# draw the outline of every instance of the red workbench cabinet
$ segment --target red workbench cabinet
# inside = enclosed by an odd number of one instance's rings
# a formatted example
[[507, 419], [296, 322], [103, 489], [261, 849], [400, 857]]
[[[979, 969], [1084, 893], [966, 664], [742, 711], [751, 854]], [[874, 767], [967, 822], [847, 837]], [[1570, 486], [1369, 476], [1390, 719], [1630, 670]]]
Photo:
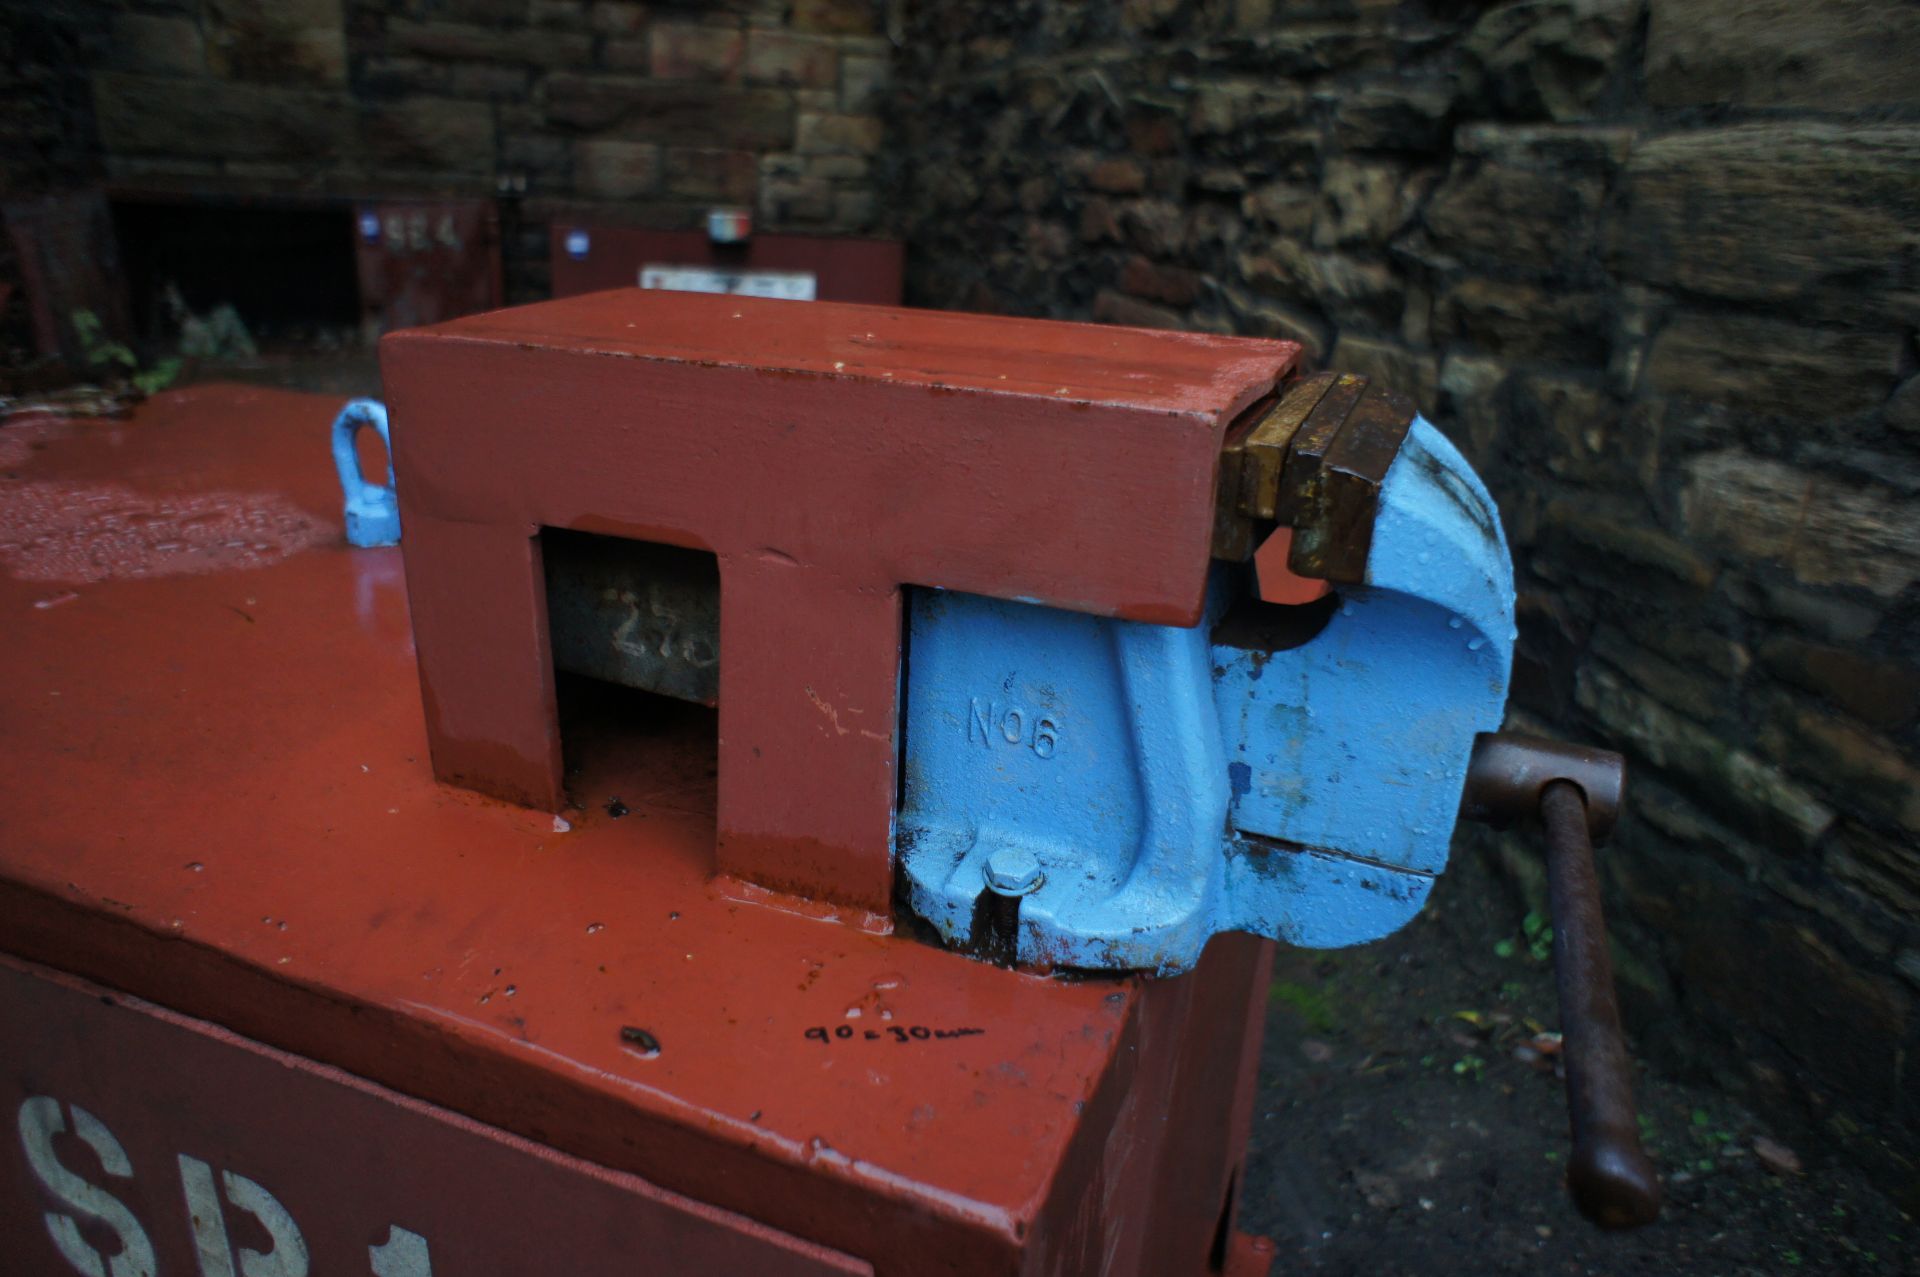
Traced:
[[0, 1079], [0, 1104], [17, 1119], [21, 1157], [0, 1163], [0, 1230], [12, 1263], [41, 1251], [34, 1234], [76, 1270], [140, 1273], [369, 1273], [374, 1277], [427, 1277], [432, 1273], [593, 1273], [641, 1263], [650, 1271], [765, 1274], [769, 1277], [871, 1277], [869, 1264], [408, 1098], [346, 1073], [255, 1044], [213, 1026], [39, 967], [0, 958], [0, 1036], [27, 1066]]
[[[159, 395], [129, 420], [0, 429], [0, 882], [0, 1085], [12, 1120], [74, 1180], [48, 1175], [17, 1129], [0, 1153], [0, 1209], [10, 1273], [71, 1273], [60, 1236], [105, 1261], [118, 1244], [107, 1214], [84, 1219], [75, 1202], [121, 1202], [170, 1274], [268, 1249], [276, 1202], [310, 1247], [314, 1272], [370, 1272], [379, 1246], [392, 1272], [423, 1238], [434, 1272], [633, 1272], [632, 1244], [688, 1246], [685, 1271], [1061, 1274], [1204, 1273], [1216, 1257], [1254, 1272], [1262, 1258], [1231, 1238], [1232, 1186], [1248, 1127], [1269, 947], [1244, 936], [1222, 938], [1188, 977], [1047, 979], [936, 949], [856, 910], [805, 906], [716, 871], [715, 718], [695, 706], [644, 729], [583, 736], [566, 821], [434, 780], [407, 603], [420, 565], [397, 550], [347, 549], [325, 442], [338, 399], [209, 385]], [[632, 392], [576, 369], [636, 363], [616, 352], [572, 355], [534, 381], [447, 385], [448, 401], [477, 409], [476, 388], [507, 395], [538, 428], [537, 403], [584, 414]], [[1187, 601], [1178, 572], [1147, 572], [1141, 594], [1122, 597], [1114, 571], [1113, 605], [1178, 613]], [[556, 1247], [492, 1267], [476, 1252], [505, 1218]], [[222, 1233], [191, 1234], [191, 1196], [218, 1204]], [[1200, 529], [1175, 529], [1157, 563], [1203, 551]], [[505, 347], [487, 354], [506, 368], [544, 366]], [[1067, 405], [1060, 411], [1091, 430], [1102, 410]], [[396, 406], [402, 450], [415, 399]], [[459, 515], [428, 502], [419, 522]]]

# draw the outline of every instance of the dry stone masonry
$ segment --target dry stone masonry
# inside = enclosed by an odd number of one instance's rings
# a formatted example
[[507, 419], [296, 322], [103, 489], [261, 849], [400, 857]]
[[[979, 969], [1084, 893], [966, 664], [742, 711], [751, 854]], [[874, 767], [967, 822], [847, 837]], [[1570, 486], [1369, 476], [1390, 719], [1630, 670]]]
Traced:
[[[1516, 722], [1625, 750], [1635, 768], [1631, 814], [1606, 862], [1625, 981], [1643, 1044], [1828, 1126], [1911, 1185], [1920, 1039], [1920, 379], [1914, 377], [1920, 294], [1920, 8], [1894, 0], [1535, 0], [1487, 5], [1447, 0], [1128, 0], [1124, 3], [913, 3], [896, 67], [889, 165], [917, 303], [1296, 338], [1316, 362], [1381, 375], [1417, 397], [1481, 467], [1503, 507], [1522, 583]], [[1526, 871], [1535, 853], [1509, 844], [1502, 858]]]
[[[500, 196], [511, 237], [506, 246], [509, 296], [521, 301], [545, 295], [546, 223], [560, 213], [659, 226], [694, 226], [703, 209], [721, 203], [756, 207], [760, 226], [826, 232], [864, 232], [876, 219], [871, 166], [882, 137], [876, 95], [888, 79], [890, 51], [876, 0], [151, 0], [52, 0], [15, 20], [10, 87], [37, 106], [0, 145], [14, 172], [10, 188], [101, 178], [124, 190], [290, 196]], [[39, 163], [60, 146], [89, 162]], [[29, 128], [58, 140], [36, 143]]]

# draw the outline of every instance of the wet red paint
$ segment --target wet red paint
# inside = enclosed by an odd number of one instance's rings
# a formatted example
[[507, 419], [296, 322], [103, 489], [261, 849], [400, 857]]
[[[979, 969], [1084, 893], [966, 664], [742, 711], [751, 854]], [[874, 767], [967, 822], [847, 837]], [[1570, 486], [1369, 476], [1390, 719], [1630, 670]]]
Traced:
[[82, 424], [63, 418], [49, 418], [36, 414], [11, 417], [0, 424], [0, 471], [22, 465], [31, 459], [35, 452], [45, 448], [51, 440], [63, 436]]
[[878, 912], [889, 903], [903, 584], [930, 585], [1169, 624], [1197, 620], [1207, 579], [1218, 455], [1226, 425], [1291, 367], [1300, 349], [1289, 343], [884, 308], [623, 290], [508, 310], [390, 336], [382, 345], [431, 748], [438, 776], [550, 811], [564, 800], [537, 532], [560, 526], [713, 550], [721, 579], [719, 851], [721, 868], [755, 882]]
[[[336, 539], [255, 568], [61, 586], [0, 575], [0, 949], [130, 992], [552, 1148], [873, 1262], [878, 1273], [1198, 1273], [1244, 1140], [1265, 946], [1242, 937], [1219, 940], [1194, 975], [1167, 981], [1042, 979], [763, 902], [714, 877], [714, 717], [691, 708], [588, 735], [564, 834], [549, 814], [500, 804], [431, 779], [398, 551], [353, 551]], [[339, 400], [228, 386], [163, 394], [115, 435], [74, 427], [0, 481], [0, 509], [22, 485], [116, 483], [155, 499], [200, 491], [272, 493], [337, 531], [338, 497], [324, 442]], [[653, 1035], [660, 1053], [645, 1059], [622, 1039], [628, 1025]], [[927, 1027], [929, 1037], [898, 1042], [885, 1026]], [[808, 1029], [854, 1030], [824, 1047]], [[630, 811], [616, 820], [600, 804], [617, 794]], [[982, 1034], [940, 1039], [933, 1029], [983, 1028]]]

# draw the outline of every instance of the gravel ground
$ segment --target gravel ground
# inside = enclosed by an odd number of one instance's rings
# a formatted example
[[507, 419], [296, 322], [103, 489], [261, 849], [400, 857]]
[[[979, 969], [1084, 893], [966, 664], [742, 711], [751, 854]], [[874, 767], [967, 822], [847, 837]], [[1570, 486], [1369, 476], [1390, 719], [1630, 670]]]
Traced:
[[1277, 1274], [1661, 1274], [1665, 1276], [1920, 1273], [1920, 1228], [1843, 1159], [1819, 1147], [1794, 1147], [1728, 1096], [1642, 1069], [1636, 1081], [1644, 1136], [1667, 1184], [1664, 1218], [1638, 1233], [1602, 1233], [1586, 1223], [1568, 1203], [1561, 1180], [1567, 1145], [1563, 1087], [1551, 1058], [1532, 1049], [1536, 1033], [1558, 1023], [1548, 945], [1532, 942], [1511, 894], [1476, 855], [1458, 855], [1420, 918], [1393, 938], [1354, 951], [1283, 951], [1275, 969], [1241, 1226], [1275, 1239]]

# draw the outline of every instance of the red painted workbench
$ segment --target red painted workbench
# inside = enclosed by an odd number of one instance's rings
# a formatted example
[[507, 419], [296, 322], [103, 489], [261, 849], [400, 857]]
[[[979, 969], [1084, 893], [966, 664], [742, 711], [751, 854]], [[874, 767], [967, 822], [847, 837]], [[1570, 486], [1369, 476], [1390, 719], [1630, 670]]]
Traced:
[[144, 1242], [159, 1273], [376, 1273], [1259, 1273], [1266, 1252], [1231, 1230], [1232, 1178], [1248, 1124], [1267, 952], [1245, 936], [1218, 941], [1199, 971], [1177, 980], [1043, 979], [950, 954], [874, 922], [853, 926], [711, 873], [715, 841], [712, 712], [688, 705], [584, 752], [566, 821], [434, 783], [429, 768], [399, 551], [346, 548], [325, 437], [338, 400], [216, 385], [163, 394], [128, 421], [0, 426], [0, 1069], [0, 1104], [21, 1130], [0, 1155], [0, 1229], [9, 1272], [138, 1271]]

